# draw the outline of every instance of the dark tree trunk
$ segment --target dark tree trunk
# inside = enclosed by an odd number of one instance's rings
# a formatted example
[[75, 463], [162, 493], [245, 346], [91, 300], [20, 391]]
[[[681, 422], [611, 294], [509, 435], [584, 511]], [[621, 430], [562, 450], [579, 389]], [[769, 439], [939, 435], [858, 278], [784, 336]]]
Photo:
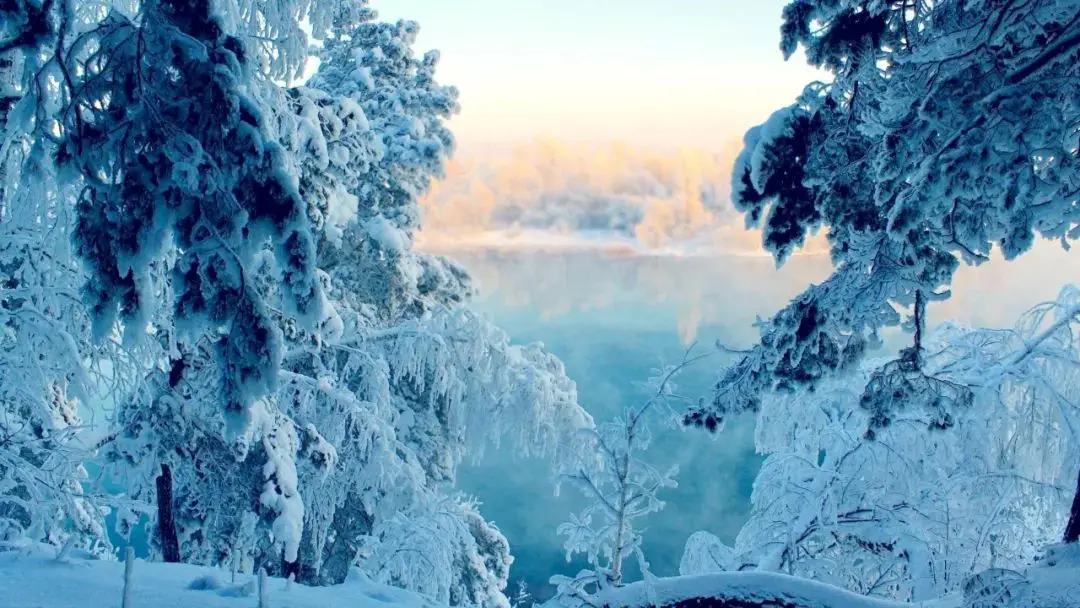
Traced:
[[1078, 475], [1077, 486], [1072, 504], [1069, 518], [1064, 537], [1064, 542], [1068, 543], [1077, 542], [1080, 538], [1080, 475]]
[[921, 369], [923, 360], [922, 356], [923, 348], [923, 335], [926, 323], [926, 300], [922, 290], [917, 290], [915, 294], [914, 313], [914, 326], [913, 362], [917, 369]]
[[163, 463], [161, 467], [161, 473], [156, 479], [158, 516], [157, 525], [158, 538], [165, 563], [179, 563], [181, 559], [177, 532], [174, 518], [172, 494], [173, 485], [171, 471], [168, 465]]
[[299, 558], [294, 562], [290, 562], [285, 558], [283, 553], [281, 563], [282, 572], [281, 573], [282, 578], [288, 579], [292, 577], [295, 582], [300, 576], [301, 571], [300, 566], [301, 566]]

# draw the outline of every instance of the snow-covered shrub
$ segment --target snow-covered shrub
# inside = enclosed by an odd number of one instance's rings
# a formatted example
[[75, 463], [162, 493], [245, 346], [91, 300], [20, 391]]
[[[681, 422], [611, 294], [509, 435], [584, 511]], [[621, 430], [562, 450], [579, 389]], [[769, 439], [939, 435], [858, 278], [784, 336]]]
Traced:
[[688, 538], [679, 565], [679, 574], [685, 576], [713, 572], [722, 572], [736, 569], [734, 549], [723, 542], [715, 536], [705, 531], [696, 531]]
[[89, 342], [89, 320], [78, 300], [78, 289], [84, 277], [69, 244], [75, 184], [59, 183], [52, 158], [57, 146], [48, 131], [51, 125], [39, 118], [38, 110], [57, 106], [56, 91], [31, 85], [40, 72], [55, 73], [47, 46], [55, 40], [55, 24], [45, 8], [33, 2], [16, 2], [0, 7], [0, 292], [0, 543], [31, 541], [96, 551], [107, 550], [101, 502], [84, 492], [87, 429], [79, 414], [79, 407], [98, 395], [98, 377], [90, 368], [105, 359], [109, 346], [96, 351]]
[[754, 569], [777, 571], [826, 582], [862, 593], [912, 601], [925, 600], [959, 590], [971, 576], [989, 568], [1020, 570], [1046, 545], [1059, 539], [1059, 525], [1072, 500], [1080, 455], [1080, 339], [1080, 289], [1066, 287], [1057, 301], [1042, 304], [1028, 311], [1013, 330], [972, 329], [953, 324], [944, 325], [928, 338], [925, 371], [942, 382], [972, 391], [972, 405], [957, 413], [952, 429], [928, 432], [927, 421], [936, 415], [922, 408], [894, 410], [891, 422], [868, 439], [864, 434], [870, 414], [862, 405], [865, 385], [875, 373], [872, 361], [856, 373], [821, 382], [814, 391], [771, 396], [763, 402], [756, 439], [758, 450], [768, 455], [754, 486], [752, 514], [736, 540], [733, 562], [708, 568], [712, 571]]
[[450, 605], [509, 606], [504, 591], [512, 560], [508, 542], [496, 528], [484, 520], [473, 505], [453, 497], [428, 499], [410, 510], [379, 523], [367, 540], [362, 561], [363, 567], [379, 582], [408, 588]]
[[569, 605], [590, 604], [589, 597], [607, 587], [624, 585], [626, 560], [635, 559], [643, 577], [650, 579], [649, 565], [642, 551], [643, 531], [635, 526], [636, 521], [663, 508], [665, 504], [658, 494], [665, 489], [676, 487], [677, 466], [663, 471], [641, 459], [641, 453], [648, 448], [651, 440], [649, 420], [658, 416], [673, 420], [674, 404], [687, 398], [678, 394], [674, 379], [688, 366], [710, 355], [710, 353], [694, 355], [692, 345], [678, 363], [656, 371], [646, 384], [649, 397], [639, 406], [626, 408], [621, 417], [584, 431], [592, 458], [583, 457], [577, 468], [563, 475], [562, 479], [581, 491], [589, 502], [580, 514], [571, 514], [569, 521], [558, 526], [558, 533], [567, 537], [565, 544], [567, 561], [576, 553], [584, 554], [593, 569], [580, 571], [575, 577], [555, 576], [550, 580], [557, 588], [556, 601]]

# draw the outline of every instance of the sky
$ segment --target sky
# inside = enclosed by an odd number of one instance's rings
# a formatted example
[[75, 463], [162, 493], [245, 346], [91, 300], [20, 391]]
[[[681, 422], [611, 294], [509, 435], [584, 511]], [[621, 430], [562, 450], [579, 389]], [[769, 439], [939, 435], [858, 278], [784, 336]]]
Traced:
[[791, 103], [806, 83], [822, 77], [798, 55], [785, 63], [779, 49], [780, 14], [785, 0], [380, 0], [372, 0], [382, 19], [410, 18], [421, 23], [418, 51], [441, 50], [439, 81], [459, 87], [463, 112], [450, 123], [462, 149], [509, 144], [547, 136], [570, 142], [595, 144], [616, 141], [649, 148], [700, 147], [718, 150], [741, 136], [748, 127], [764, 120], [772, 110]]

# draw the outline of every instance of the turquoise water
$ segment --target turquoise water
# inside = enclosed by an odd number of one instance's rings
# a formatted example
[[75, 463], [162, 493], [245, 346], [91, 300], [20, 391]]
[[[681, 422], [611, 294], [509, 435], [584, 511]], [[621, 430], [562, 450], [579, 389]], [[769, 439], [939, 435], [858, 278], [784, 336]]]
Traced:
[[[474, 304], [518, 342], [539, 341], [561, 359], [577, 384], [581, 403], [599, 423], [648, 397], [639, 386], [661, 362], [675, 363], [694, 339], [703, 353], [718, 339], [733, 346], [745, 346], [757, 335], [752, 325], [756, 314], [768, 314], [797, 292], [802, 281], [819, 278], [827, 269], [827, 259], [801, 259], [779, 273], [768, 258], [739, 257], [721, 258], [624, 257], [592, 252], [532, 254], [486, 252], [455, 255], [479, 280], [482, 294]], [[661, 469], [679, 465], [678, 487], [663, 494], [668, 506], [645, 519], [644, 552], [655, 575], [675, 575], [686, 538], [694, 531], [707, 530], [731, 543], [747, 515], [751, 489], [760, 461], [753, 448], [753, 419], [736, 420], [717, 436], [652, 419], [653, 444], [642, 458]], [[543, 599], [550, 593], [548, 578], [555, 573], [573, 575], [585, 565], [580, 559], [568, 564], [555, 528], [583, 504], [576, 489], [568, 487], [555, 497], [547, 463], [514, 458], [512, 448], [487, 453], [481, 463], [463, 468], [458, 486], [482, 500], [481, 511], [507, 535], [515, 558], [511, 578], [525, 582], [532, 595]], [[677, 380], [682, 395], [706, 398], [722, 358], [697, 363]]]
[[[637, 386], [660, 360], [677, 360], [687, 343], [697, 338], [705, 348], [718, 339], [733, 347], [749, 346], [758, 335], [752, 325], [756, 316], [768, 317], [810, 283], [822, 280], [831, 269], [823, 256], [794, 258], [778, 271], [770, 258], [746, 256], [712, 257], [628, 257], [592, 252], [536, 253], [487, 251], [449, 254], [467, 267], [480, 284], [481, 294], [474, 304], [519, 342], [541, 341], [564, 362], [579, 391], [580, 402], [599, 422], [644, 398]], [[675, 575], [686, 538], [696, 530], [707, 530], [731, 544], [748, 513], [750, 490], [761, 460], [753, 450], [753, 419], [733, 422], [715, 438], [702, 431], [656, 426], [653, 445], [644, 458], [659, 467], [679, 464], [679, 488], [666, 493], [667, 508], [647, 518], [644, 551], [655, 575]], [[463, 468], [458, 486], [480, 498], [484, 515], [495, 522], [509, 539], [515, 556], [511, 582], [524, 581], [535, 597], [544, 598], [552, 592], [546, 582], [552, 573], [575, 574], [584, 562], [567, 563], [556, 528], [582, 501], [573, 488], [564, 488], [561, 496], [554, 496], [546, 463], [516, 459], [509, 448], [488, 453], [480, 463]], [[1022, 312], [1037, 302], [1055, 298], [1063, 282], [1080, 282], [1075, 256], [1049, 245], [1012, 263], [992, 262], [980, 268], [962, 268], [955, 279], [953, 299], [930, 307], [930, 325], [953, 317], [976, 325], [1011, 326]], [[702, 363], [680, 378], [684, 394], [706, 396], [723, 359]], [[885, 335], [887, 343], [907, 338]]]

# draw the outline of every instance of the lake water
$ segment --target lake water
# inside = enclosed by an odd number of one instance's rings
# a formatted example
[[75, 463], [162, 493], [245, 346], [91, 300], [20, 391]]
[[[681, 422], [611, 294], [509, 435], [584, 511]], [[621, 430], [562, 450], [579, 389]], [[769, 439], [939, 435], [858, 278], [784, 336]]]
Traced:
[[[678, 360], [687, 344], [696, 339], [706, 348], [718, 339], [733, 347], [750, 346], [757, 334], [752, 325], [756, 316], [767, 317], [808, 285], [826, 277], [831, 265], [825, 256], [796, 257], [778, 271], [770, 258], [751, 256], [699, 257], [635, 257], [592, 251], [565, 252], [461, 251], [448, 254], [464, 264], [479, 282], [482, 295], [473, 303], [519, 342], [541, 341], [566, 364], [568, 374], [577, 382], [581, 404], [600, 422], [646, 397], [638, 385], [661, 360]], [[760, 461], [753, 448], [753, 420], [743, 418], [714, 438], [703, 431], [657, 426], [646, 460], [659, 467], [679, 465], [679, 488], [666, 492], [667, 507], [646, 519], [644, 550], [655, 575], [675, 575], [685, 540], [695, 530], [708, 530], [730, 544], [748, 513], [748, 499]], [[556, 527], [583, 503], [572, 487], [555, 496], [546, 463], [515, 458], [510, 448], [488, 451], [481, 462], [464, 467], [457, 485], [483, 502], [480, 510], [506, 534], [515, 557], [511, 578], [524, 582], [536, 598], [550, 595], [547, 579], [554, 573], [574, 574], [585, 564], [579, 560], [568, 565]], [[1075, 256], [1048, 245], [1012, 263], [992, 262], [977, 269], [961, 269], [954, 286], [954, 299], [930, 307], [931, 324], [953, 317], [978, 325], [1009, 326], [1032, 304], [1055, 297], [1063, 283], [1080, 281]], [[722, 360], [710, 360], [683, 375], [679, 384], [685, 394], [706, 396]]]

